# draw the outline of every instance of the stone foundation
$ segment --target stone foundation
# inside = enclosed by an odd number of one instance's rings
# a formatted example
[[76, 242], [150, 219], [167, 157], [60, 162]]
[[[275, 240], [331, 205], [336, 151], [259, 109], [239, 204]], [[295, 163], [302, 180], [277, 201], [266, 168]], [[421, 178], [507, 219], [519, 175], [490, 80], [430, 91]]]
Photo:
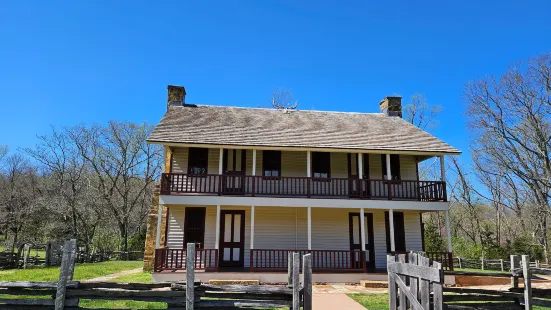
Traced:
[[[147, 231], [145, 244], [144, 259], [144, 266], [143, 270], [146, 271], [152, 272], [154, 268], [155, 251], [156, 241], [156, 236], [157, 224], [159, 201], [160, 190], [158, 184], [154, 191], [152, 198], [152, 203], [149, 212], [147, 220]], [[165, 243], [166, 219], [168, 215], [168, 208], [164, 208], [163, 213], [163, 217], [161, 223], [161, 234], [160, 243], [162, 247]]]

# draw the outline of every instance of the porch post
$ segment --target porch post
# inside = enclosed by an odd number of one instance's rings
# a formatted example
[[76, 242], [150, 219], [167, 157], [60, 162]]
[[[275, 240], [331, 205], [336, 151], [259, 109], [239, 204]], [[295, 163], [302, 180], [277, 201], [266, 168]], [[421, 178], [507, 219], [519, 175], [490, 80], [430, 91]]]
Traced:
[[224, 149], [222, 148], [220, 148], [219, 153], [219, 175], [222, 175], [223, 173], [223, 153]]
[[164, 205], [160, 204], [158, 206], [158, 211], [157, 224], [156, 231], [155, 248], [158, 249], [160, 248], [160, 242], [161, 230], [162, 218], [163, 210], [163, 206]]
[[[394, 230], [393, 211], [392, 209], [389, 209], [389, 230], [390, 230], [389, 234], [390, 238], [390, 242], [391, 252], [395, 252], [395, 245]], [[388, 164], [388, 161], [387, 162]]]
[[217, 205], [216, 208], [216, 215], [215, 240], [215, 249], [219, 250], [219, 245], [220, 239], [219, 241], [220, 235], [220, 205]]
[[307, 231], [308, 239], [308, 250], [312, 250], [312, 245], [311, 247], [312, 242], [311, 233], [311, 207], [308, 207], [307, 210], [307, 225], [308, 233]]
[[366, 250], [365, 245], [365, 221], [364, 208], [360, 208], [360, 222], [361, 228], [360, 226], [361, 238], [361, 250], [364, 251]]
[[449, 211], [445, 211], [445, 220], [447, 239], [447, 248], [448, 252], [452, 252], [451, 232], [450, 230]]
[[446, 181], [445, 172], [445, 166], [444, 155], [440, 155], [440, 161], [441, 177], [441, 181], [444, 182]]
[[307, 177], [311, 177], [311, 151], [307, 151]]
[[362, 153], [358, 153], [358, 162], [357, 160], [358, 166], [358, 175], [359, 179], [362, 179], [363, 177], [363, 155]]
[[256, 174], [256, 161], [257, 153], [256, 149], [253, 149], [252, 154], [252, 176], [255, 176]]
[[253, 205], [251, 205], [251, 225], [251, 232], [250, 249], [253, 250], [254, 248], [254, 242], [255, 224], [255, 206]]
[[386, 154], [386, 178], [387, 180], [391, 180], [391, 169], [390, 154]]

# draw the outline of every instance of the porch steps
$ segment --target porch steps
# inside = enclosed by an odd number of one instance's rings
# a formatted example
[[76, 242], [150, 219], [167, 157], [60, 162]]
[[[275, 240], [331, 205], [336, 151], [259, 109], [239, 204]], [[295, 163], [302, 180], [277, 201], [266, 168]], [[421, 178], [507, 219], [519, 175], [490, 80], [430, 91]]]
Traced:
[[375, 280], [361, 280], [360, 282], [360, 286], [368, 288], [388, 288], [388, 283], [387, 281]]
[[259, 281], [257, 280], [217, 280], [211, 279], [213, 280], [209, 280], [209, 284], [214, 285], [220, 285], [218, 286], [227, 285], [259, 285]]

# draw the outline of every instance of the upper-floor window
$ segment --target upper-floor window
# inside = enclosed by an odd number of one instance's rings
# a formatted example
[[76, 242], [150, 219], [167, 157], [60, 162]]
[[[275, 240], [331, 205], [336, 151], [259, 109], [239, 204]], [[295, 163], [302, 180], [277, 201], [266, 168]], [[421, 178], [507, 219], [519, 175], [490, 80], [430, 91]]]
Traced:
[[312, 176], [315, 178], [330, 178], [330, 152], [312, 152]]
[[281, 176], [281, 151], [263, 151], [263, 176], [273, 177], [277, 177]]
[[208, 168], [208, 148], [189, 148], [188, 167], [188, 174], [197, 175], [202, 175], [207, 174]]
[[[401, 180], [400, 167], [400, 159], [398, 154], [391, 154], [390, 156], [391, 180]], [[386, 155], [382, 153], [381, 157], [382, 167], [382, 171], [383, 179], [386, 179]]]

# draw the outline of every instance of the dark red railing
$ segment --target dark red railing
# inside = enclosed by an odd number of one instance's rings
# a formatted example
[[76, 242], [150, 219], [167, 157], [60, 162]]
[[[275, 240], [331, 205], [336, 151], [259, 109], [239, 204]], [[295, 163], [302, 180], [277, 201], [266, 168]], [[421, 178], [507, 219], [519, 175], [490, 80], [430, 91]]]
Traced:
[[[164, 249], [155, 249], [155, 260], [154, 269], [156, 273], [164, 270], [186, 270], [186, 249], [174, 249], [164, 248]], [[201, 270], [218, 271], [218, 249], [204, 249], [200, 248], [196, 250], [194, 268], [196, 270]]]
[[403, 200], [432, 201], [447, 201], [445, 182], [437, 181], [416, 181], [404, 180], [396, 181], [350, 178], [332, 178], [324, 179], [304, 177], [271, 177], [236, 175], [216, 175], [212, 174], [196, 175], [177, 173], [163, 173], [161, 180], [161, 194], [165, 195], [176, 194], [205, 194], [228, 195], [273, 196], [315, 198], [343, 198]]
[[366, 251], [336, 250], [292, 250], [270, 249], [254, 249], [250, 251], [250, 269], [252, 272], [257, 271], [286, 271], [287, 267], [288, 253], [299, 253], [301, 257], [306, 254], [312, 254], [312, 269], [317, 272], [366, 272]]

